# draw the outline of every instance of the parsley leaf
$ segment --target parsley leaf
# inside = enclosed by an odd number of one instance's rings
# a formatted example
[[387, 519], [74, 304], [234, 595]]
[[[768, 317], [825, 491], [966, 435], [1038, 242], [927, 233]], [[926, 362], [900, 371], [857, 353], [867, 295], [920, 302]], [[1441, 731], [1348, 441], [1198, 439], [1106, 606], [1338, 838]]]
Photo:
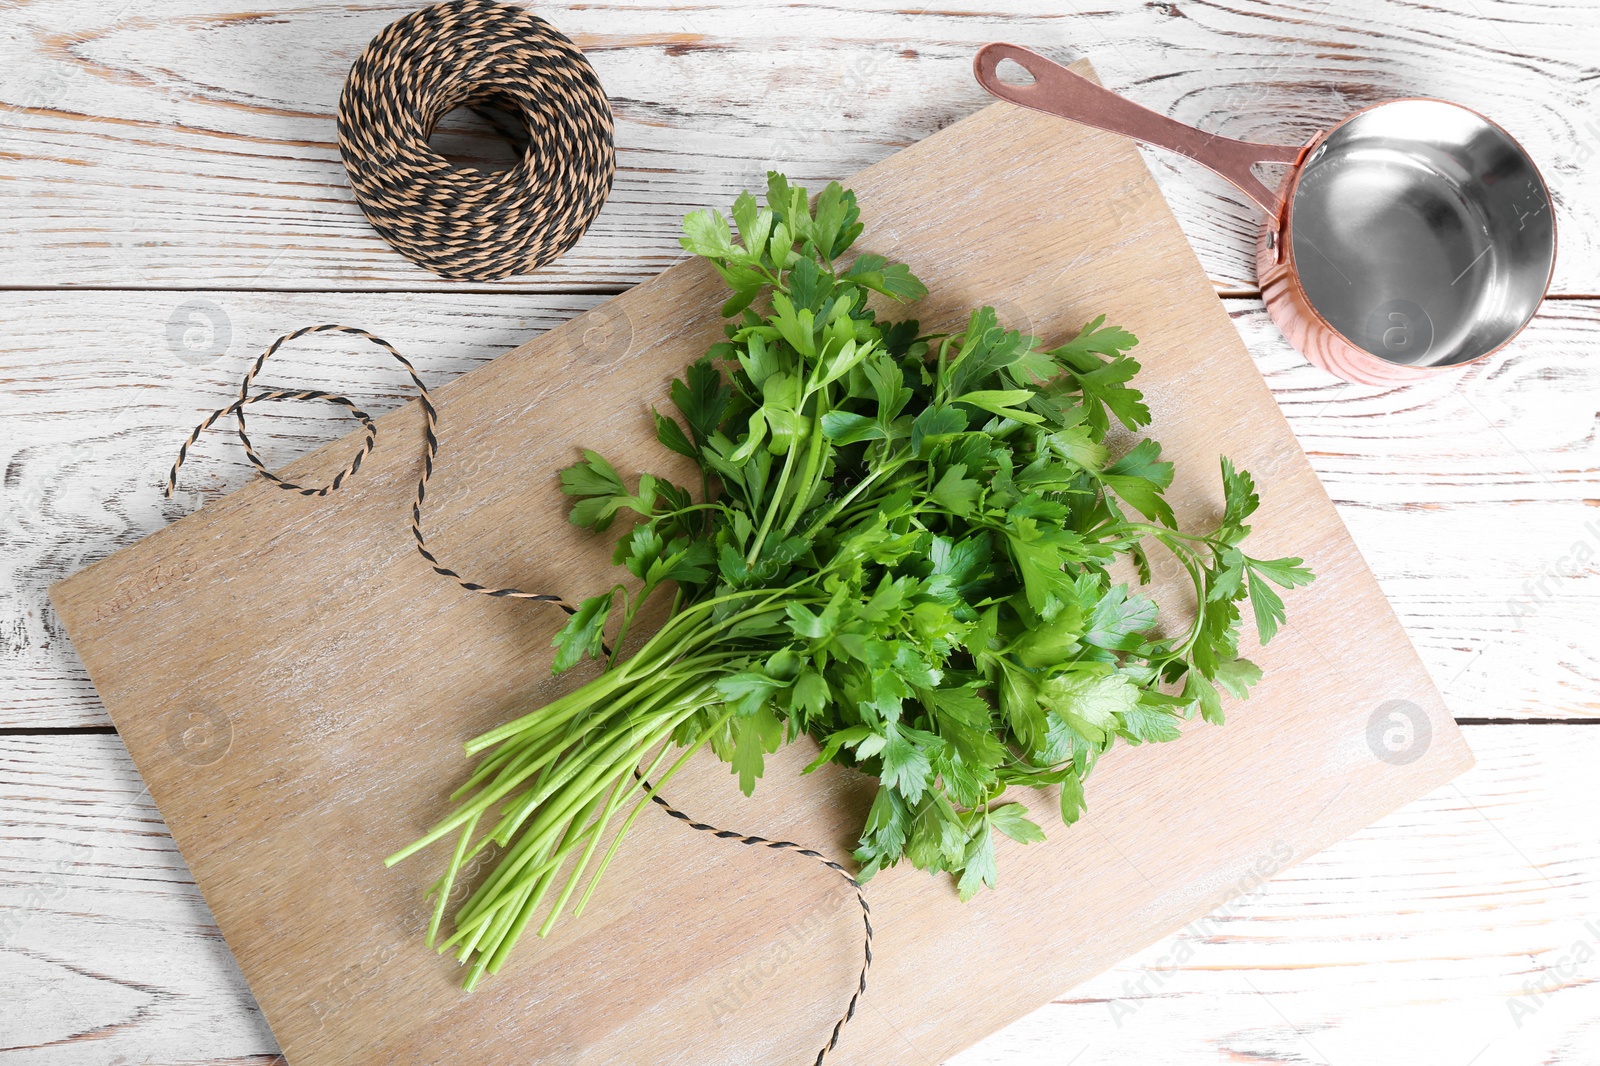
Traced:
[[575, 666], [584, 656], [597, 657], [602, 653], [604, 638], [603, 629], [611, 610], [614, 592], [609, 592], [584, 600], [562, 629], [557, 633], [551, 644], [558, 650], [552, 668], [557, 674]]

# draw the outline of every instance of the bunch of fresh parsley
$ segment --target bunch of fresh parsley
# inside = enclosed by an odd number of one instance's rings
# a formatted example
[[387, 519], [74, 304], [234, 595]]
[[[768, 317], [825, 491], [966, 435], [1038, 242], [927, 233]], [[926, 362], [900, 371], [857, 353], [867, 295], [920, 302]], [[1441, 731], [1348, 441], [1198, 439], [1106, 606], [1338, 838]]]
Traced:
[[[1222, 722], [1220, 689], [1243, 699], [1261, 671], [1238, 653], [1241, 600], [1249, 599], [1260, 641], [1270, 640], [1285, 617], [1277, 592], [1313, 579], [1298, 559], [1254, 560], [1241, 548], [1258, 501], [1250, 475], [1221, 460], [1225, 513], [1208, 534], [1180, 532], [1164, 496], [1174, 470], [1148, 438], [1113, 458], [1105, 441], [1113, 423], [1137, 431], [1151, 416], [1132, 380], [1134, 336], [1096, 320], [1057, 348], [1003, 327], [990, 307], [974, 311], [959, 334], [923, 335], [915, 321], [880, 322], [872, 297], [914, 301], [926, 291], [906, 267], [867, 253], [842, 261], [862, 230], [853, 193], [833, 183], [810, 206], [807, 192], [771, 174], [764, 208], [746, 192], [727, 219], [704, 211], [685, 219], [683, 247], [709, 261], [730, 287], [727, 338], [670, 387], [677, 418], [656, 414], [657, 439], [700, 467], [698, 493], [644, 473], [632, 485], [595, 451], [561, 475], [574, 523], [602, 532], [626, 515], [614, 557], [634, 578], [584, 602], [555, 640], [558, 673], [591, 656], [607, 664], [595, 681], [467, 744], [484, 759], [456, 796], [458, 810], [391, 863], [453, 832], [458, 842], [437, 894], [429, 941], [434, 943], [457, 873], [484, 847], [504, 848], [490, 874], [458, 910], [446, 947], [473, 963], [467, 986], [497, 967], [535, 913], [547, 933], [594, 862], [582, 906], [647, 797], [636, 770], [662, 785], [703, 745], [729, 763], [747, 795], [762, 775], [764, 756], [804, 733], [821, 747], [811, 768], [838, 761], [879, 780], [856, 854], [863, 879], [899, 861], [955, 875], [962, 899], [995, 882], [994, 832], [1026, 843], [1044, 838], [1011, 786], [1055, 787], [1066, 824], [1084, 810], [1084, 779], [1112, 744], [1174, 740], [1185, 717]], [[1159, 544], [1188, 573], [1199, 609], [1182, 633], [1158, 627], [1158, 607], [1107, 572], [1123, 556], [1149, 581], [1149, 549]], [[673, 590], [670, 620], [623, 658], [640, 606], [660, 588]]]

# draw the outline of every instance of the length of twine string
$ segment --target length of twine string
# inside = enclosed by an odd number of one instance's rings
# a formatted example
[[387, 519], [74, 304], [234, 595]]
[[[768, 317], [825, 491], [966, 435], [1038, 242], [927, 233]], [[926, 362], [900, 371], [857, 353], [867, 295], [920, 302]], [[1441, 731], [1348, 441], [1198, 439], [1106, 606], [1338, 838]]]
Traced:
[[[356, 474], [375, 446], [377, 429], [373, 418], [341, 394], [311, 389], [250, 389], [266, 361], [285, 345], [310, 334], [335, 333], [363, 339], [383, 349], [404, 368], [416, 390], [424, 419], [424, 459], [412, 502], [410, 527], [416, 550], [436, 573], [452, 580], [466, 590], [492, 597], [550, 603], [571, 616], [576, 609], [559, 595], [524, 591], [514, 587], [492, 587], [471, 581], [439, 561], [428, 546], [422, 526], [422, 510], [439, 446], [437, 431], [438, 413], [429, 391], [410, 361], [385, 339], [359, 328], [331, 323], [304, 327], [278, 337], [261, 353], [241, 380], [239, 393], [231, 403], [210, 413], [190, 434], [180, 447], [166, 482], [164, 497], [173, 497], [181, 468], [203, 432], [230, 414], [236, 419], [236, 433], [249, 460], [259, 475], [280, 488], [306, 496], [327, 496]], [[253, 403], [285, 400], [316, 400], [341, 406], [364, 425], [363, 441], [350, 461], [327, 483], [312, 487], [292, 482], [267, 469], [248, 436], [244, 409]], [[845, 1025], [853, 1018], [867, 987], [867, 977], [873, 960], [871, 911], [861, 883], [841, 864], [816, 851], [787, 840], [775, 840], [719, 828], [697, 820], [672, 805], [635, 769], [634, 774], [654, 803], [673, 818], [722, 840], [796, 854], [815, 860], [844, 879], [854, 893], [862, 913], [864, 933], [863, 960], [856, 989], [814, 1061], [819, 1066], [835, 1048]]]

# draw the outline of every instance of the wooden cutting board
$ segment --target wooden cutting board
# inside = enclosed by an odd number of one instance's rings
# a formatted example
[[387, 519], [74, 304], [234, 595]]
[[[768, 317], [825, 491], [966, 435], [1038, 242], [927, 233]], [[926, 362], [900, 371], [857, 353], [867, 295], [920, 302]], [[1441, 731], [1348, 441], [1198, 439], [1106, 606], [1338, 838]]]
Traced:
[[[435, 822], [468, 769], [461, 741], [576, 683], [548, 676], [557, 611], [472, 595], [430, 573], [409, 545], [406, 510], [420, 462], [421, 419], [414, 403], [381, 419], [378, 449], [351, 483], [327, 499], [301, 498], [259, 481], [56, 585], [51, 597], [290, 1062], [296, 1066], [366, 1063], [809, 1063], [849, 994], [858, 969], [859, 918], [840, 881], [809, 860], [723, 843], [646, 810], [586, 915], [543, 941], [526, 937], [504, 972], [465, 996], [454, 965], [422, 947], [423, 893], [444, 862], [443, 846], [387, 872], [379, 860]], [[1471, 765], [1469, 752], [1132, 146], [1112, 137], [999, 103], [857, 175], [868, 250], [910, 262], [932, 291], [917, 312], [927, 328], [951, 327], [968, 307], [990, 301], [1012, 325], [1057, 340], [1100, 312], [1137, 334], [1155, 434], [1179, 468], [1171, 498], [1183, 523], [1204, 526], [1222, 506], [1216, 459], [1225, 452], [1262, 482], [1256, 555], [1304, 554], [1320, 579], [1290, 596], [1288, 630], [1256, 658], [1267, 678], [1222, 728], [1196, 726], [1172, 744], [1111, 752], [1089, 782], [1089, 816], [1070, 831], [1052, 819], [1053, 797], [1029, 796], [1051, 839], [1025, 848], [1000, 842], [1000, 888], [962, 906], [949, 881], [899, 867], [870, 885], [878, 936], [870, 992], [831, 1062], [875, 1065], [937, 1062], [1300, 859], [1435, 787]], [[669, 378], [719, 336], [719, 282], [701, 262], [687, 262], [442, 388], [442, 462], [430, 493], [431, 540], [448, 562], [480, 581], [587, 596], [613, 583], [609, 544], [568, 526], [556, 476], [582, 446], [599, 446], [624, 470], [670, 471], [648, 419]], [[847, 853], [873, 794], [869, 780], [837, 768], [799, 779], [811, 745], [803, 741], [772, 759], [753, 800], [710, 758], [692, 765], [667, 792], [680, 807], [717, 824]], [[349, 437], [291, 465], [289, 476], [308, 481], [338, 468], [355, 444]]]

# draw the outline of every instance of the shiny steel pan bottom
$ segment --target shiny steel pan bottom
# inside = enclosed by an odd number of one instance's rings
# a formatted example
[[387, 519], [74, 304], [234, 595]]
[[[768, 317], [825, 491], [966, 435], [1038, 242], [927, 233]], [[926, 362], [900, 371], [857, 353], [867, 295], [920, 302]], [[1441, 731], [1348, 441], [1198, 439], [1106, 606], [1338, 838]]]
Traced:
[[1289, 191], [1287, 246], [1310, 306], [1351, 343], [1390, 362], [1420, 367], [1443, 367], [1470, 361], [1499, 348], [1524, 326], [1542, 299], [1554, 259], [1554, 228], [1544, 184], [1528, 157], [1502, 129], [1468, 109], [1436, 100], [1400, 100], [1361, 111], [1330, 131], [1305, 157]]

